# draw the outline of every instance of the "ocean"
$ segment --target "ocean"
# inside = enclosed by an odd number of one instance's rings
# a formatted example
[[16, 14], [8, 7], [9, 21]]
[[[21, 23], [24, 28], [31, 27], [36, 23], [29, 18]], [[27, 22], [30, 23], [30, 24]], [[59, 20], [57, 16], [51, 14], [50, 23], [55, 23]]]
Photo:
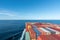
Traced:
[[[0, 20], [0, 40], [17, 40], [21, 38], [23, 30], [25, 29], [25, 23], [28, 22], [37, 22], [46, 23], [59, 24], [60, 24], [60, 20]], [[24, 38], [22, 39], [24, 40]], [[16, 34], [17, 34], [17, 35], [16, 36]], [[15, 35], [15, 36], [14, 37], [14, 35]]]

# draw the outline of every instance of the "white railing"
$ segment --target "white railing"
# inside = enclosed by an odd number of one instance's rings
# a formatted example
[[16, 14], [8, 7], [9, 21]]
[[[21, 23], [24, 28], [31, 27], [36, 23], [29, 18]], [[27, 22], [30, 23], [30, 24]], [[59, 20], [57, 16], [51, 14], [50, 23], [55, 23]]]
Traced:
[[25, 28], [20, 39], [21, 40], [23, 40], [26, 30]]

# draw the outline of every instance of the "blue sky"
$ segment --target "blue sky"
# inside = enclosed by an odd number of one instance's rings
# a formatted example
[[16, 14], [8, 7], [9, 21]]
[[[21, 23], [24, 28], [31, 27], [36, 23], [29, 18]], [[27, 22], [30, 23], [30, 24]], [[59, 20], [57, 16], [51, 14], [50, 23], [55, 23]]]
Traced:
[[35, 19], [37, 20], [44, 19], [42, 20], [47, 19], [45, 20], [50, 19], [55, 19], [60, 20], [60, 0], [0, 0], [0, 20], [3, 19], [3, 20], [7, 19], [11, 20], [9, 19], [18, 19], [16, 20], [20, 19], [22, 20]]

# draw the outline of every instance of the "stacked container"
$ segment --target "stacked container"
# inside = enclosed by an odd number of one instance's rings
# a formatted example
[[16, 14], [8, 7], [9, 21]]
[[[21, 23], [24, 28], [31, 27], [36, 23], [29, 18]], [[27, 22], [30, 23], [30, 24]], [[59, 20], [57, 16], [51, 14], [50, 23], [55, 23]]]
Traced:
[[41, 34], [40, 30], [39, 32], [36, 26], [34, 24], [32, 27], [35, 33], [36, 33], [36, 36], [37, 38], [40, 34], [41, 36]]
[[31, 40], [36, 40], [36, 33], [32, 30], [34, 29], [29, 29], [30, 36]]
[[49, 31], [42, 28], [38, 28], [38, 29], [42, 34], [40, 35], [50, 35], [51, 33]]
[[29, 24], [27, 26], [30, 37], [30, 40], [36, 40], [36, 34], [32, 28], [32, 26], [33, 25]]
[[40, 23], [35, 23], [37, 22], [33, 23], [27, 23], [26, 26], [26, 36], [25, 40], [60, 40], [60, 28], [58, 28], [53, 24]]

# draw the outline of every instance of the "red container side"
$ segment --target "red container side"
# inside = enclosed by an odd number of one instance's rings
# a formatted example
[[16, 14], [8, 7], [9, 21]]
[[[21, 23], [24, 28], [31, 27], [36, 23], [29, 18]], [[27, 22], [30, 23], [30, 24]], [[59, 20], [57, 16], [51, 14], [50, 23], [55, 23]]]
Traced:
[[60, 40], [60, 36], [53, 34], [52, 36], [58, 40]]
[[45, 36], [49, 39], [47, 40], [58, 40], [56, 38], [51, 35], [49, 35]]
[[32, 39], [36, 39], [36, 34], [33, 30], [32, 28], [30, 29], [29, 30], [31, 40]]

